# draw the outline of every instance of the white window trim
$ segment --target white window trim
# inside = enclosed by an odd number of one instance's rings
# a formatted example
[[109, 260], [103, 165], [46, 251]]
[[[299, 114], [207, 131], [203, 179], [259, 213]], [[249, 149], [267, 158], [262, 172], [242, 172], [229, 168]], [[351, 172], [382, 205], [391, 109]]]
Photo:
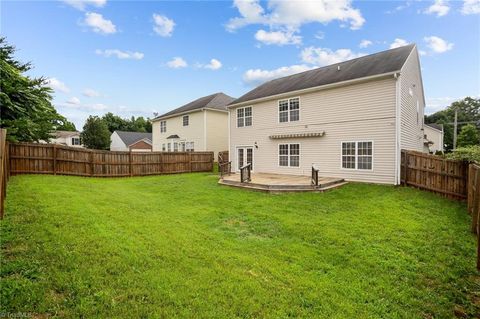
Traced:
[[[166, 120], [162, 120], [161, 122], [160, 120], [160, 133], [166, 133], [167, 131], [167, 122]], [[164, 127], [165, 129], [166, 130], [162, 131], [162, 123], [165, 123]]]
[[[235, 148], [235, 165], [237, 173], [239, 170], [240, 172], [240, 167], [238, 167], [238, 149], [241, 148], [252, 148], [252, 163], [255, 163], [255, 147], [251, 145], [236, 145]], [[253, 173], [254, 169], [251, 170]], [[246, 156], [246, 154], [243, 155]], [[255, 164], [254, 167], [255, 168]]]
[[[277, 110], [277, 124], [284, 124], [293, 122], [290, 120], [290, 99], [293, 99], [298, 98], [299, 102], [299, 110], [298, 108], [299, 114], [299, 118], [297, 121], [292, 121], [294, 122], [300, 122], [302, 117], [301, 114], [301, 100], [300, 96], [295, 96], [286, 98], [278, 99], [277, 102], [277, 106], [276, 104]], [[279, 105], [280, 101], [285, 101], [283, 100], [288, 100], [288, 121], [284, 122], [280, 122], [280, 114]]]
[[[239, 107], [235, 109], [235, 114], [236, 128], [240, 128], [251, 127], [253, 126], [253, 107], [251, 106], [246, 106], [242, 107]], [[252, 111], [251, 112], [252, 115], [250, 117], [252, 118], [251, 125], [247, 126], [245, 124], [245, 109], [247, 108], [251, 108]], [[238, 126], [238, 111], [239, 109], [243, 109], [244, 111], [243, 121], [244, 125], [242, 126]]]
[[[299, 142], [286, 142], [282, 143], [278, 143], [277, 146], [277, 167], [280, 168], [289, 168], [300, 169], [302, 165], [302, 144]], [[290, 166], [290, 144], [298, 144], [299, 146], [299, 165], [297, 166]], [[287, 144], [289, 145], [288, 152], [288, 165], [286, 166], [281, 166], [280, 163], [280, 152], [279, 147], [280, 145], [284, 145]]]
[[[374, 153], [375, 155], [374, 141], [372, 140], [346, 140], [340, 142], [340, 169], [346, 171], [372, 172], [374, 169]], [[371, 169], [358, 169], [358, 143], [362, 143], [363, 142], [368, 142], [372, 143], [372, 165]], [[344, 168], [342, 164], [343, 156], [343, 152], [342, 154], [343, 148], [342, 149], [343, 143], [355, 143], [355, 168]]]

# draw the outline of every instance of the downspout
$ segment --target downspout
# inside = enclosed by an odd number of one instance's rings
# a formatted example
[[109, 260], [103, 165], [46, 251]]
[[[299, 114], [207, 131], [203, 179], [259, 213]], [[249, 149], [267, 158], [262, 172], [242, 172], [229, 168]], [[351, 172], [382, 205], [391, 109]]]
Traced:
[[205, 151], [209, 150], [207, 148], [207, 110], [205, 109], [203, 109], [204, 117], [204, 151]]
[[401, 106], [400, 108], [401, 102], [401, 88], [400, 73], [395, 73], [394, 78], [396, 79], [395, 116], [395, 185], [399, 185], [401, 181], [401, 122]]
[[231, 118], [231, 111], [232, 110], [228, 109], [228, 148], [229, 156], [229, 160], [230, 162], [233, 155], [233, 151], [232, 153], [230, 149], [231, 131], [231, 122], [230, 124]]

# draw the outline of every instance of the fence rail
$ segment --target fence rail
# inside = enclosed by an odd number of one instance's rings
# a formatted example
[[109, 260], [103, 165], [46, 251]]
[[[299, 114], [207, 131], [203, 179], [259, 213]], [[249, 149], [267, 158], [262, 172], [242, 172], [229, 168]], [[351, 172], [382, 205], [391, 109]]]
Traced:
[[9, 157], [10, 171], [11, 175], [24, 174], [43, 174], [106, 177], [144, 176], [149, 175], [191, 172], [204, 172], [213, 170], [214, 152], [119, 152], [92, 150], [51, 144], [9, 143]]
[[401, 157], [401, 183], [441, 194], [446, 197], [454, 199], [466, 199], [468, 186], [467, 184], [468, 172], [468, 163], [460, 161], [448, 160], [442, 157], [413, 151], [408, 151], [402, 150]]

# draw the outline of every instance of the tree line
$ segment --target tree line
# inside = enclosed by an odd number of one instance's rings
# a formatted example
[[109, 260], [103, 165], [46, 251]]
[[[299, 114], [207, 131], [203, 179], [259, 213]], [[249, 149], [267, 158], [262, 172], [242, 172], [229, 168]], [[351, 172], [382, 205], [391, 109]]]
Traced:
[[[47, 77], [31, 77], [26, 73], [33, 68], [31, 63], [23, 63], [15, 59], [15, 47], [7, 43], [5, 37], [0, 37], [0, 128], [7, 128], [7, 140], [13, 142], [32, 142], [47, 141], [54, 137], [52, 133], [57, 130], [76, 131], [75, 125], [57, 112], [52, 103], [53, 90], [49, 87]], [[116, 130], [143, 132], [151, 132], [152, 128], [150, 120], [143, 117], [132, 117], [128, 119], [124, 119], [112, 113], [107, 113], [101, 117], [91, 116], [87, 119], [82, 132], [83, 143], [88, 147], [99, 149], [108, 149], [110, 144], [110, 135]]]
[[480, 145], [480, 98], [475, 98], [467, 97], [459, 101], [454, 102], [445, 109], [432, 114], [425, 116], [425, 124], [442, 124], [444, 128], [444, 139], [445, 149], [447, 152], [453, 149], [454, 130], [455, 110], [457, 110], [457, 120], [458, 124], [457, 133], [457, 147], [467, 147]]

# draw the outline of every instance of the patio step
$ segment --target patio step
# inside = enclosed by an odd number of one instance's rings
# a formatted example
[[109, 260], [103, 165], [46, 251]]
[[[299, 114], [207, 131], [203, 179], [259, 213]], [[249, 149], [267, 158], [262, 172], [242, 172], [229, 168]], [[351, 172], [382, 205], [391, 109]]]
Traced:
[[341, 186], [347, 183], [343, 179], [339, 178], [337, 179], [330, 179], [322, 184], [319, 180], [319, 186], [315, 187], [310, 185], [271, 185], [255, 183], [242, 183], [239, 181], [234, 181], [230, 180], [220, 179], [218, 183], [224, 185], [254, 190], [274, 193], [281, 192], [321, 192]]

